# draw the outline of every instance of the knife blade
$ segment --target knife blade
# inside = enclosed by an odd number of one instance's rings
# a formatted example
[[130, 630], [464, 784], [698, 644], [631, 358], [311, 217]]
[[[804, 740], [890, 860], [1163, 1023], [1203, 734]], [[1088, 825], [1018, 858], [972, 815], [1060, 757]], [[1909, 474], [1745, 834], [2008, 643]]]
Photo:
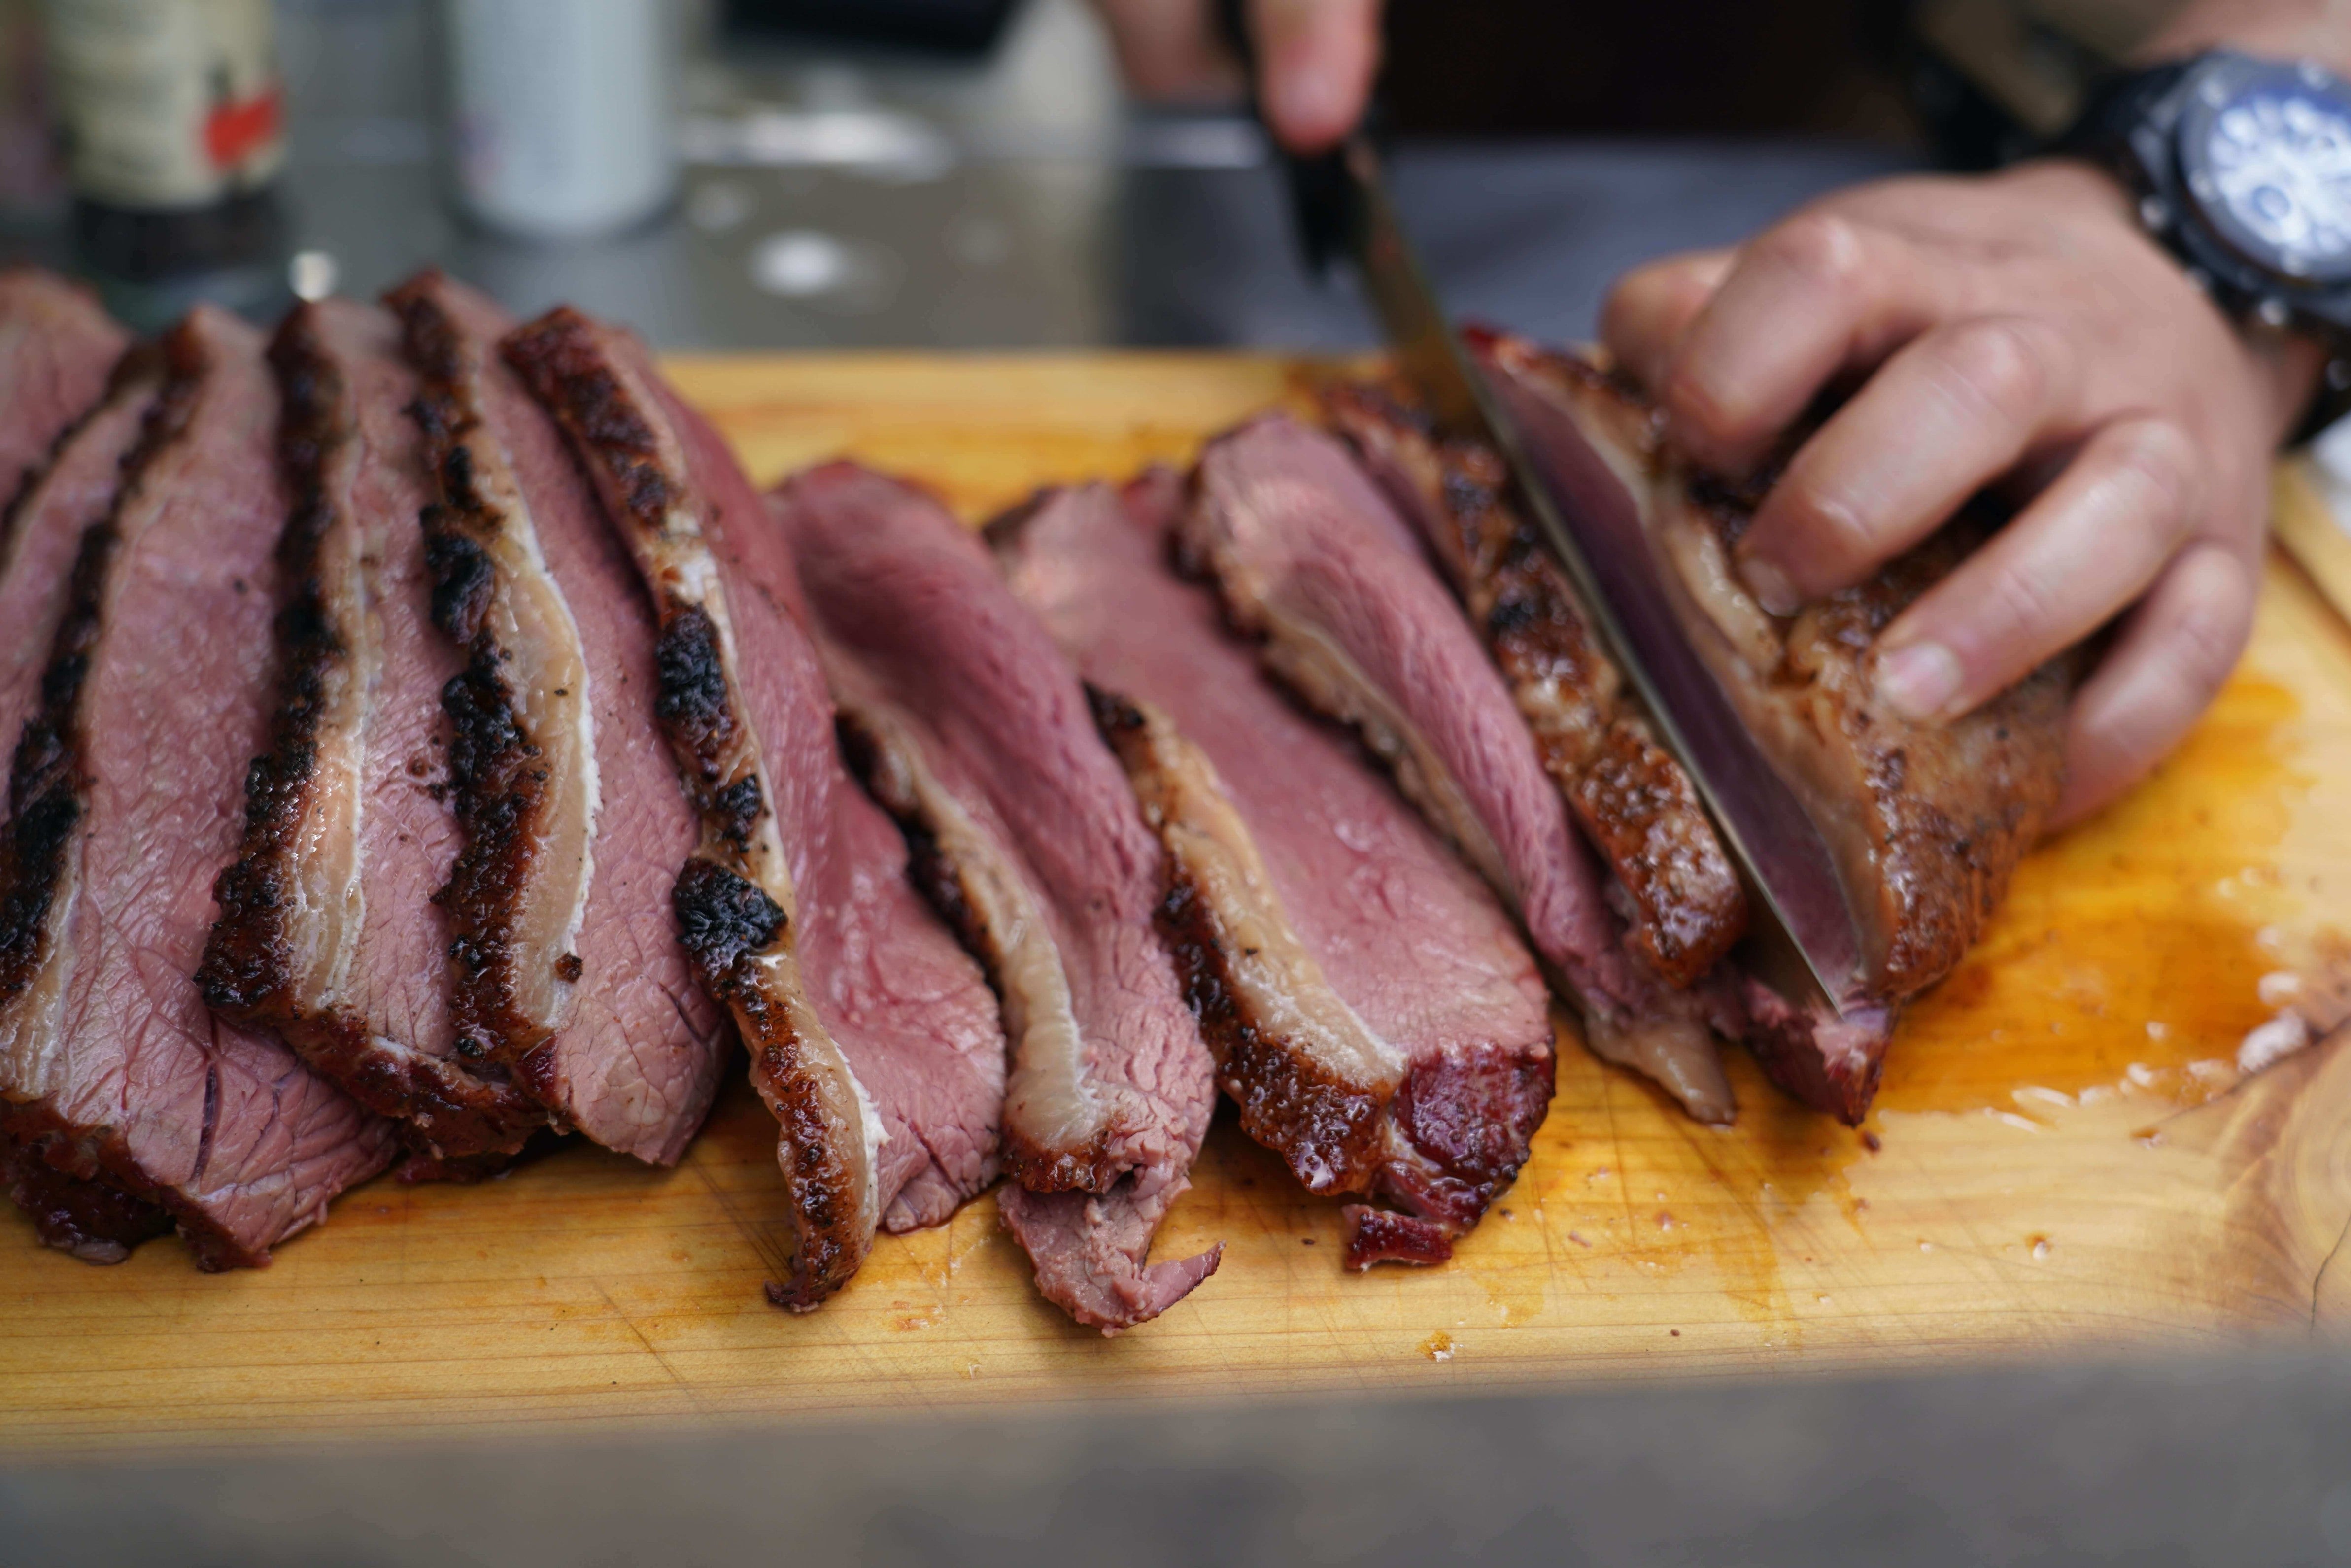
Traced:
[[1614, 660], [1648, 712], [1661, 743], [1687, 772], [1751, 895], [1750, 930], [1741, 954], [1749, 970], [1792, 1001], [1823, 1007], [1840, 1016], [1865, 996], [1861, 937], [1825, 835], [1740, 716], [1733, 701], [1684, 633], [1637, 500], [1568, 419], [1524, 420], [1496, 390], [1456, 332], [1400, 220], [1372, 138], [1359, 130], [1333, 152], [1290, 172], [1302, 237], [1351, 260], [1402, 373], [1420, 395], [1440, 433], [1479, 442], [1500, 455], [1518, 499], [1579, 593], [1597, 644]]

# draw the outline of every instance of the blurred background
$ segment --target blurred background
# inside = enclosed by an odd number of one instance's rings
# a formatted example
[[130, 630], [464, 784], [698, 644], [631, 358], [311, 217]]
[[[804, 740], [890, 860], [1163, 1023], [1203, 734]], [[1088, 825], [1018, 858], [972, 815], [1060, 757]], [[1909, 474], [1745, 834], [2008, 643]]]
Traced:
[[[1088, 0], [0, 0], [0, 256], [72, 267], [100, 280], [118, 313], [161, 322], [202, 293], [266, 315], [290, 292], [369, 294], [434, 261], [530, 314], [561, 298], [631, 322], [664, 349], [1166, 345], [1358, 346], [1369, 329], [1343, 287], [1319, 287], [1295, 265], [1270, 148], [1238, 101], [1157, 107], [1130, 100]], [[1681, 0], [1663, 5], [1584, 5], [1541, 0], [1395, 0], [1383, 95], [1395, 132], [1399, 195], [1457, 308], [1547, 336], [1584, 336], [1606, 282], [1626, 264], [1669, 249], [1733, 241], [1819, 190], [1907, 166], [1989, 161], [2005, 140], [2062, 124], [2087, 72], [2162, 16], [2162, 0]], [[176, 172], [156, 150], [173, 135], [205, 151]]]

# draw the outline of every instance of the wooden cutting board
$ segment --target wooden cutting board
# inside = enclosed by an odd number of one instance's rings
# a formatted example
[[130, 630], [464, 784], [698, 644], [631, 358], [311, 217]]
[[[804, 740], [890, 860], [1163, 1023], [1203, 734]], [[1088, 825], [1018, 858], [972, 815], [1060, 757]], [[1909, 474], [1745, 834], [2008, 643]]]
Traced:
[[[987, 1197], [936, 1232], [881, 1242], [861, 1277], [820, 1312], [797, 1318], [765, 1306], [759, 1287], [781, 1263], [772, 1124], [738, 1084], [680, 1169], [661, 1175], [579, 1146], [475, 1188], [369, 1186], [262, 1271], [204, 1277], [171, 1241], [102, 1270], [41, 1249], [13, 1208], [0, 1221], [0, 1444], [47, 1446], [660, 1420], [1110, 1395], [1195, 1396], [1952, 1364], [1993, 1355], [2076, 1354], [2322, 1333], [2351, 1320], [2351, 1269], [2327, 1270], [2351, 1213], [2351, 1051], [2323, 1043], [2241, 1084], [2231, 1062], [2242, 1035], [2269, 1016], [2262, 979], [2336, 958], [2351, 898], [2351, 638], [2296, 570], [2273, 561], [2252, 655], [2190, 744], [2126, 803], [2035, 854], [1975, 955], [1904, 1020], [1867, 1131], [1851, 1132], [1779, 1099], [1734, 1052], [1741, 1120], [1728, 1133], [1693, 1125], [1642, 1082], [1564, 1048], [1555, 1103], [1521, 1179], [1447, 1268], [1343, 1274], [1337, 1218], [1222, 1118], [1160, 1244], [1172, 1256], [1226, 1242], [1222, 1270], [1162, 1320], [1114, 1342], [1078, 1330], [1036, 1297]], [[1043, 484], [1182, 461], [1217, 427], [1299, 390], [1303, 369], [1269, 359], [1135, 356], [1051, 359], [783, 358], [677, 361], [680, 385], [722, 423], [759, 479], [841, 452], [922, 478], [975, 520]]]

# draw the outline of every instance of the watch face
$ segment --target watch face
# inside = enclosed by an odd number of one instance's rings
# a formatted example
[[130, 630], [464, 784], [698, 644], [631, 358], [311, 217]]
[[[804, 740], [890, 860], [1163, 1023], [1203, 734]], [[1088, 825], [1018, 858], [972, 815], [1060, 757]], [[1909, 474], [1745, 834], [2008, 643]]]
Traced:
[[2180, 123], [2179, 158], [2188, 188], [2206, 222], [2247, 259], [2282, 277], [2313, 285], [2351, 280], [2351, 87], [2315, 68], [2240, 61], [2228, 62], [2236, 68], [2205, 74], [2191, 85], [2192, 98]]

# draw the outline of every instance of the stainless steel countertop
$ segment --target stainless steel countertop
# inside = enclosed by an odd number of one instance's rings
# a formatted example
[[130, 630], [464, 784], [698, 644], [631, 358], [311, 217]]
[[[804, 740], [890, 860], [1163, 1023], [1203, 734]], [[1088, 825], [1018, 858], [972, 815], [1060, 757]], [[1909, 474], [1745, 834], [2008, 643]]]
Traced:
[[[632, 323], [661, 348], [710, 350], [812, 347], [1071, 348], [1104, 345], [1348, 348], [1369, 342], [1366, 324], [1344, 289], [1316, 287], [1294, 263], [1278, 181], [1255, 127], [1232, 114], [1146, 115], [1123, 102], [1102, 41], [1081, 0], [1030, 0], [993, 57], [977, 65], [723, 41], [684, 7], [687, 166], [678, 204], [655, 224], [608, 241], [562, 246], [517, 244], [468, 226], [444, 199], [434, 100], [434, 47], [426, 0], [279, 0], [291, 141], [287, 192], [300, 249], [346, 293], [371, 295], [430, 262], [484, 287], [526, 315], [561, 300]], [[1397, 189], [1442, 284], [1460, 310], [1554, 338], [1586, 336], [1606, 281], [1629, 262], [1683, 246], [1731, 242], [1815, 192], [1900, 165], [1888, 150], [1852, 145], [1584, 144], [1407, 145], [1398, 150]], [[0, 241], [0, 254], [54, 259], [57, 241], [38, 235]]]

